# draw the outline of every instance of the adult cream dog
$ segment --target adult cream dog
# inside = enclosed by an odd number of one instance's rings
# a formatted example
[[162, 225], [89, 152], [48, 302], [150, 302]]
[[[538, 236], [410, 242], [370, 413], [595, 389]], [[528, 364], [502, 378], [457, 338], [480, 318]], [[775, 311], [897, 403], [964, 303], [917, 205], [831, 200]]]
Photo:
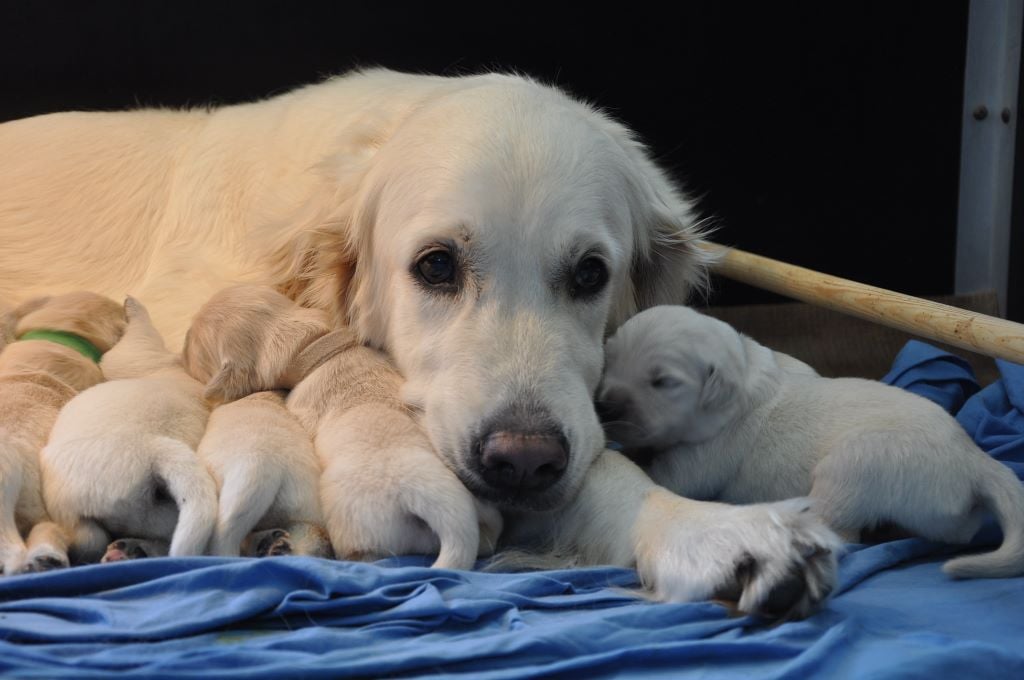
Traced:
[[389, 353], [406, 380], [401, 398], [419, 411], [435, 452], [475, 495], [506, 509], [506, 541], [570, 550], [586, 562], [634, 565], [658, 596], [679, 601], [734, 589], [750, 558], [759, 566], [743, 588], [741, 609], [763, 611], [788, 598], [812, 605], [830, 589], [834, 578], [833, 534], [793, 504], [738, 508], [685, 500], [658, 487], [625, 457], [603, 450], [604, 436], [591, 402], [602, 371], [604, 334], [637, 310], [662, 302], [681, 302], [705, 271], [695, 213], [624, 126], [557, 90], [518, 76], [494, 74], [449, 78], [373, 70], [336, 78], [261, 102], [206, 110], [55, 114], [0, 124], [0, 298], [81, 286], [120, 296], [126, 290], [145, 299], [170, 342], [179, 344], [196, 309], [227, 283], [256, 282], [273, 285], [303, 305], [327, 311], [332, 324], [349, 323], [362, 341]]
[[9, 314], [12, 343], [0, 351], [0, 564], [5, 574], [40, 571], [68, 566], [68, 536], [51, 520], [44, 503], [39, 456], [61, 408], [78, 393], [102, 381], [103, 377], [97, 363], [101, 354], [110, 349], [123, 333], [125, 323], [121, 306], [107, 298], [89, 292], [76, 292], [63, 295], [33, 299]]
[[822, 379], [806, 364], [760, 345], [720, 321], [687, 308], [663, 306], [650, 309], [631, 319], [608, 341], [606, 374], [598, 397], [610, 436], [634, 453], [650, 459], [646, 468], [654, 480], [685, 496], [739, 503], [763, 502], [810, 494], [830, 525], [850, 540], [857, 540], [861, 531], [890, 523], [931, 540], [966, 544], [979, 529], [986, 508], [994, 512], [1006, 534], [1001, 548], [985, 554], [958, 557], [946, 563], [945, 572], [958, 577], [1003, 577], [1024, 574], [1024, 488], [1008, 468], [981, 451], [953, 418], [930, 400], [881, 383], [856, 378]]

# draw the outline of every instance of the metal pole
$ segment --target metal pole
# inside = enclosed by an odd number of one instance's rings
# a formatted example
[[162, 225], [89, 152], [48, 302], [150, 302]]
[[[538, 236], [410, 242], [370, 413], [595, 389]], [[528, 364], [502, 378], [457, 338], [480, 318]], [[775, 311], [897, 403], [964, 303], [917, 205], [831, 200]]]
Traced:
[[1015, 139], [1024, 0], [971, 0], [969, 8], [967, 54], [964, 93], [955, 285], [957, 294], [995, 289], [1002, 314], [1006, 308]]

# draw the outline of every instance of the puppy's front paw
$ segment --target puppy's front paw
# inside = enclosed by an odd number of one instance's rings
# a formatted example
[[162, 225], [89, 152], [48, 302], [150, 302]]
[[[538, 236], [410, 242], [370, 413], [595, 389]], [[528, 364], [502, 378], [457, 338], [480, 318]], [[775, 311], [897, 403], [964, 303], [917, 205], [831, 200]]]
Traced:
[[809, 499], [796, 499], [770, 504], [734, 506], [685, 500], [659, 489], [648, 499], [639, 531], [637, 566], [642, 580], [660, 600], [689, 601], [712, 598], [727, 600], [741, 612], [782, 619], [807, 617], [831, 593], [836, 581], [836, 555], [842, 543], [812, 511]]

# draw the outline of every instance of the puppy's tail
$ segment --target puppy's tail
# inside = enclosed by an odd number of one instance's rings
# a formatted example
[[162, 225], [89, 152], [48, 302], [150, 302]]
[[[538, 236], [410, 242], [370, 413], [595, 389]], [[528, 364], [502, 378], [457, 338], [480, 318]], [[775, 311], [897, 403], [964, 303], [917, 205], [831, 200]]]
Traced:
[[181, 441], [165, 438], [155, 465], [155, 473], [163, 482], [168, 492], [178, 508], [179, 514], [169, 550], [169, 556], [200, 555], [204, 553], [215, 527], [218, 507], [215, 481], [191, 448]]
[[432, 480], [414, 479], [403, 487], [402, 502], [406, 511], [422, 519], [440, 540], [439, 555], [431, 567], [447, 569], [472, 569], [478, 553], [480, 538], [477, 509], [471, 494], [446, 467], [431, 472]]
[[942, 569], [951, 576], [961, 578], [997, 578], [1018, 576], [1024, 574], [1024, 487], [1011, 470], [997, 461], [986, 456], [982, 461], [979, 488], [975, 491], [984, 505], [993, 512], [1003, 530], [1004, 538], [1002, 545], [994, 551], [982, 554], [959, 557], [946, 562]]

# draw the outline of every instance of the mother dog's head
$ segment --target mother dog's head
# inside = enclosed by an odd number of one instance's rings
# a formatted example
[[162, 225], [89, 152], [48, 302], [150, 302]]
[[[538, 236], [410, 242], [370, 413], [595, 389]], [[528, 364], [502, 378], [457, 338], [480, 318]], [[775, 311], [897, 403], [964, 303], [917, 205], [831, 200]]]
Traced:
[[[466, 79], [425, 100], [363, 155], [355, 189], [309, 243], [324, 245], [324, 233], [343, 231], [348, 241], [334, 248], [300, 255], [306, 284], [293, 292], [306, 304], [333, 309], [339, 319], [351, 321], [368, 342], [388, 350], [407, 379], [404, 398], [424, 412], [424, 424], [439, 454], [475, 495], [512, 507], [550, 509], [571, 498], [605, 439], [591, 402], [602, 372], [604, 335], [635, 311], [659, 303], [681, 303], [705, 271], [692, 209], [623, 126], [556, 90], [518, 77], [492, 75]], [[350, 181], [353, 171], [347, 165], [336, 170]], [[355, 263], [340, 267], [333, 256]]]

